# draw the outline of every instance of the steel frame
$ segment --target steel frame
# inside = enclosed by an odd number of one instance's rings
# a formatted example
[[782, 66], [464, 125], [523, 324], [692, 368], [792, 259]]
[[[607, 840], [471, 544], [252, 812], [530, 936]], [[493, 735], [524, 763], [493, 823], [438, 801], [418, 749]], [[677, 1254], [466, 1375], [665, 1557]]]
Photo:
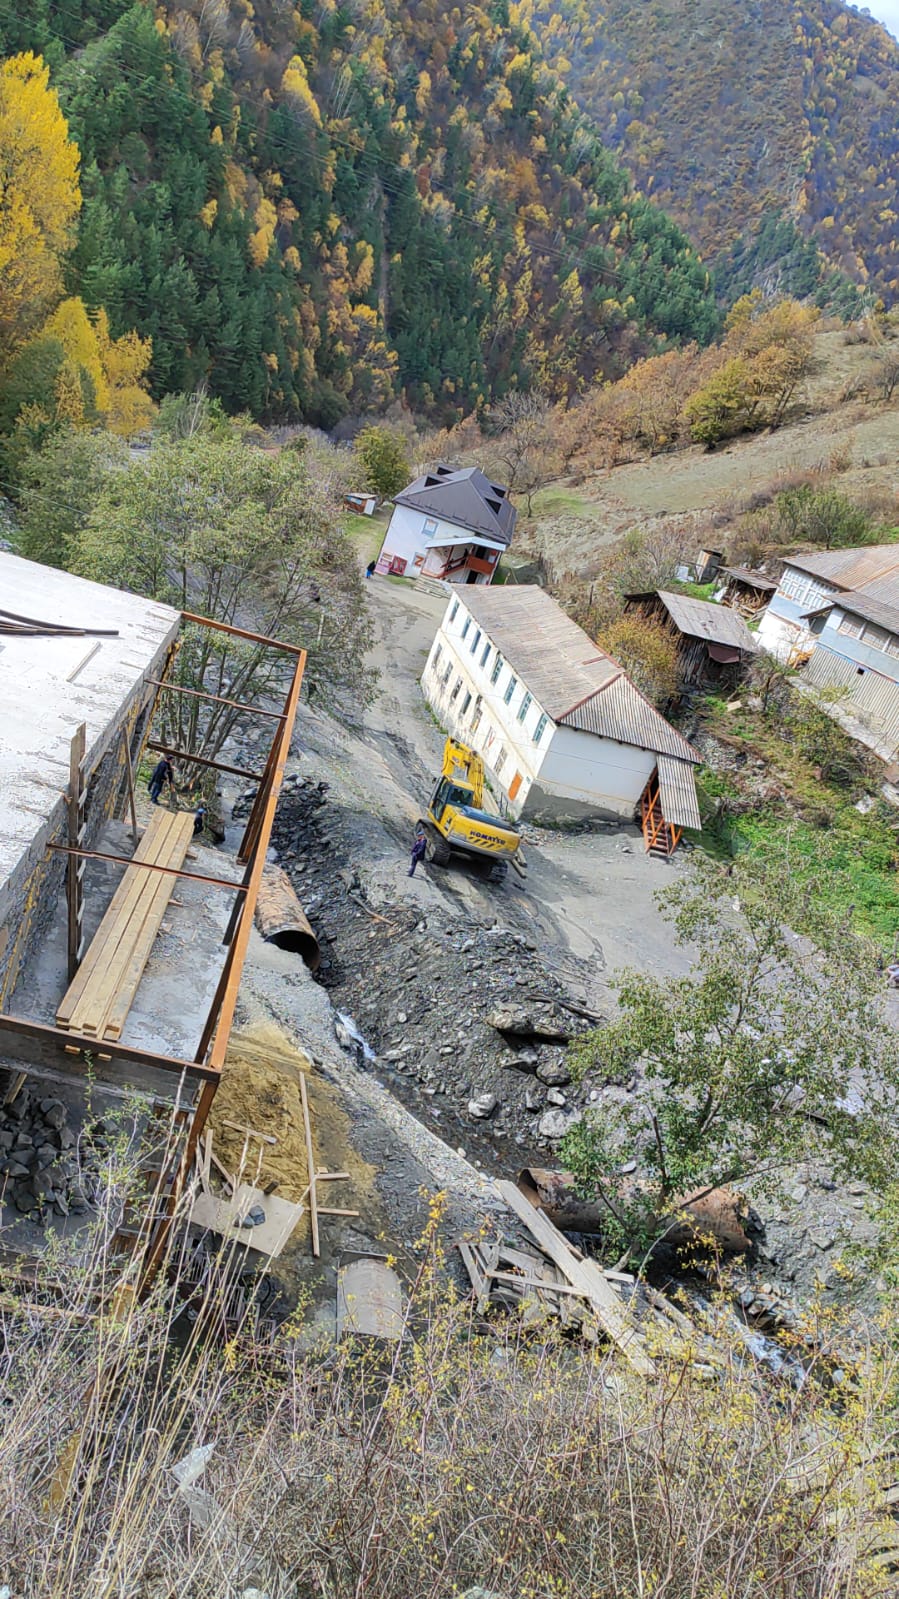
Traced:
[[[295, 646], [184, 611], [181, 622], [214, 629], [279, 650], [295, 658], [291, 682], [280, 713], [260, 708], [260, 714], [278, 723], [263, 771], [256, 773], [173, 751], [174, 758], [186, 759], [257, 782], [259, 786], [237, 858], [246, 867], [242, 881], [201, 879], [235, 893], [235, 904], [223, 943], [227, 945], [225, 961], [194, 1060], [185, 1060], [104, 1040], [89, 1039], [48, 1024], [0, 1012], [0, 1056], [18, 1063], [27, 1076], [28, 1068], [77, 1079], [95, 1072], [114, 1080], [127, 1074], [140, 1093], [140, 1072], [165, 1074], [172, 1082], [173, 1100], [179, 1099], [178, 1082], [194, 1085], [199, 1091], [182, 1158], [168, 1197], [168, 1215], [173, 1214], [178, 1195], [209, 1113], [226, 1055], [262, 874], [293, 732], [305, 668], [306, 652]], [[155, 692], [144, 702], [151, 708], [146, 727], [151, 725], [160, 692], [170, 686], [164, 679], [146, 678], [146, 686]], [[52, 844], [74, 863], [85, 854], [111, 857], [74, 848]], [[148, 1267], [158, 1258], [164, 1226], [153, 1240]], [[162, 748], [154, 741], [146, 740], [148, 749]], [[202, 874], [181, 872], [174, 875], [198, 877]], [[128, 857], [121, 857], [122, 865], [133, 864]]]

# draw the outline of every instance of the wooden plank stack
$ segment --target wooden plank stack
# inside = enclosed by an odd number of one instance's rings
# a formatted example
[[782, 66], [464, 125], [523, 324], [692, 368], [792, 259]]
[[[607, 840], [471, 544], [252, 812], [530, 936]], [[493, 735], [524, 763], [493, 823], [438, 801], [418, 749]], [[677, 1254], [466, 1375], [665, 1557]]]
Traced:
[[188, 812], [175, 812], [157, 808], [117, 889], [99, 927], [56, 1013], [58, 1027], [89, 1038], [119, 1040], [177, 880], [168, 873], [141, 869], [141, 862], [181, 870], [193, 835], [193, 816]]

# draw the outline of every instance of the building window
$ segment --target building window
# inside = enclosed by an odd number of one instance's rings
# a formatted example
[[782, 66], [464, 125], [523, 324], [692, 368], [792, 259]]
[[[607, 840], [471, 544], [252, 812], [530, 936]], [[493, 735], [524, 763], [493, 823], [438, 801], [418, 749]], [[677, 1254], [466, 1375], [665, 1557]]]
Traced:
[[452, 623], [457, 615], [459, 608], [459, 600], [454, 600], [450, 611], [449, 622]]
[[500, 773], [507, 757], [507, 751], [505, 746], [501, 746], [496, 758], [494, 765], [494, 769], [497, 774]]
[[517, 714], [517, 718], [519, 722], [524, 722], [526, 716], [532, 702], [532, 697], [527, 691], [524, 695], [521, 705]]
[[466, 637], [471, 624], [471, 618], [469, 615], [464, 622], [461, 634], [462, 640]]
[[438, 529], [438, 525], [435, 519], [430, 518], [425, 520], [423, 528], [423, 533], [427, 536], [431, 536], [436, 534]]
[[534, 730], [533, 740], [535, 744], [539, 744], [543, 733], [547, 724], [548, 719], [546, 714], [541, 714]]
[[435, 647], [432, 659], [432, 667], [436, 668], [440, 660], [442, 653], [442, 645], [438, 642]]
[[838, 633], [856, 639], [861, 639], [865, 631], [865, 625], [862, 620], [846, 613], [842, 618], [838, 627]]
[[499, 678], [503, 664], [503, 657], [498, 650], [497, 657], [491, 675], [491, 685], [495, 686]]
[[455, 682], [451, 696], [451, 701], [454, 701], [457, 697], [462, 687], [462, 678], [458, 677]]
[[452, 674], [453, 666], [452, 661], [449, 661], [444, 672], [442, 682], [445, 687], [447, 685]]
[[460, 715], [464, 717], [466, 715], [472, 700], [472, 695], [470, 691], [466, 693], [460, 709]]
[[480, 725], [482, 714], [482, 698], [479, 694], [475, 701], [475, 705], [471, 721], [471, 727], [470, 731], [474, 733]]
[[504, 696], [504, 702], [507, 706], [510, 704], [517, 686], [517, 680], [514, 675], [511, 675]]
[[480, 665], [482, 669], [485, 667], [491, 651], [492, 646], [488, 640], [484, 647], [480, 661]]
[[470, 649], [470, 653], [473, 655], [476, 651], [482, 636], [480, 629], [476, 629]]

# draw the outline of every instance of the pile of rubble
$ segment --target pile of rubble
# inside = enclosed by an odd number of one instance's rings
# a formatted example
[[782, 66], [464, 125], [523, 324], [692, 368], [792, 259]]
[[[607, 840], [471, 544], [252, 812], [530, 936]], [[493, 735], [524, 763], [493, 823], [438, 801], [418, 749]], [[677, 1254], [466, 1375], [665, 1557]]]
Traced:
[[[53, 1217], [61, 1218], [86, 1212], [90, 1204], [85, 1174], [78, 1157], [77, 1140], [62, 1100], [23, 1089], [11, 1102], [3, 1107], [0, 1125], [0, 1181], [3, 1204], [21, 1214], [46, 1223]], [[106, 1139], [103, 1123], [97, 1123], [91, 1134], [93, 1148]]]

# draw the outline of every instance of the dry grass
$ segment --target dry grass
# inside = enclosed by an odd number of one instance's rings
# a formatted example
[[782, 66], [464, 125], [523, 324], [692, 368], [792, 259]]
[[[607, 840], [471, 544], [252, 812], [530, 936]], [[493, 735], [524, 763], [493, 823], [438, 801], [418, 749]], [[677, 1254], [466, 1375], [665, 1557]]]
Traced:
[[[188, 1320], [181, 1313], [178, 1252], [143, 1304], [116, 1290], [116, 1264], [107, 1251], [124, 1180], [115, 1173], [94, 1231], [55, 1254], [30, 1283], [0, 1300], [0, 1573], [16, 1599], [227, 1599], [255, 1587], [273, 1599], [448, 1599], [478, 1583], [506, 1599], [866, 1599], [884, 1588], [856, 1552], [862, 1517], [856, 1463], [882, 1429], [892, 1396], [892, 1374], [872, 1360], [864, 1394], [850, 1383], [838, 1413], [813, 1375], [802, 1392], [765, 1385], [745, 1351], [732, 1350], [719, 1377], [704, 1382], [688, 1368], [666, 1366], [654, 1383], [642, 1384], [613, 1359], [505, 1323], [485, 1329], [449, 1287], [439, 1252], [437, 1203], [419, 1249], [420, 1273], [411, 1289], [406, 1338], [397, 1346], [331, 1345], [303, 1354], [289, 1324], [273, 1342], [216, 1325], [235, 1261], [212, 1262]], [[788, 1480], [825, 1424], [835, 1439], [820, 1488], [797, 1495]], [[195, 1483], [179, 1486], [171, 1469], [197, 1447], [213, 1446]]]

